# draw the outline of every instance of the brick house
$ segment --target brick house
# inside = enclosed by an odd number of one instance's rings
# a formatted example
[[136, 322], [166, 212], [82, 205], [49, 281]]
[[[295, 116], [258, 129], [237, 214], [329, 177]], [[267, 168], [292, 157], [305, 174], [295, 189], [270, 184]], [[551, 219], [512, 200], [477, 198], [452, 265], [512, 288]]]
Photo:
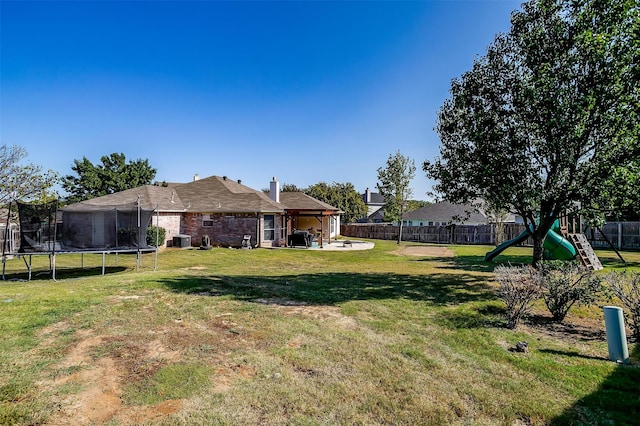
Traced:
[[[185, 235], [190, 237], [192, 245], [199, 246], [205, 234], [213, 245], [236, 247], [240, 246], [245, 236], [251, 236], [251, 245], [257, 247], [269, 247], [286, 246], [287, 236], [300, 223], [309, 224], [309, 218], [315, 219], [315, 226], [321, 229], [325, 240], [335, 236], [339, 229], [339, 210], [327, 204], [301, 193], [282, 193], [284, 201], [280, 202], [279, 184], [275, 178], [271, 181], [270, 194], [255, 190], [225, 176], [213, 176], [201, 179], [196, 175], [192, 182], [180, 184], [170, 184], [166, 186], [146, 185], [81, 202], [93, 205], [117, 205], [139, 201], [142, 208], [158, 210], [152, 219], [152, 224], [166, 229], [166, 245], [171, 245], [174, 237]], [[303, 216], [307, 222], [299, 222]], [[284, 194], [301, 194], [292, 196]]]

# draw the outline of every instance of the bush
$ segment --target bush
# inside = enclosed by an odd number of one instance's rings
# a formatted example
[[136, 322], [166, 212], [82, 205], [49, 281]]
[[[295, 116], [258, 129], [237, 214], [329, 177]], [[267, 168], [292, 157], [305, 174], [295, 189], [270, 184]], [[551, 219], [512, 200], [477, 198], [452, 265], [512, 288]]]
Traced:
[[538, 268], [541, 275], [540, 284], [542, 288], [542, 296], [548, 309], [552, 315], [554, 321], [562, 322], [574, 304], [588, 305], [594, 302], [601, 292], [602, 286], [600, 281], [590, 269], [576, 262], [558, 261], [545, 261], [540, 264]]
[[618, 272], [614, 271], [604, 275], [604, 280], [610, 290], [620, 301], [624, 308], [629, 312], [630, 324], [633, 334], [636, 340], [640, 341], [640, 273], [636, 272]]
[[152, 226], [147, 227], [146, 234], [146, 239], [147, 245], [152, 246], [156, 246], [156, 237], [157, 235], [158, 246], [161, 247], [165, 245], [166, 230], [162, 227]]
[[530, 313], [532, 306], [539, 297], [541, 293], [540, 280], [540, 274], [537, 270], [530, 266], [512, 267], [507, 267], [501, 265], [495, 268], [495, 276], [500, 286], [498, 293], [499, 297], [506, 303], [507, 328], [515, 329], [523, 318]]

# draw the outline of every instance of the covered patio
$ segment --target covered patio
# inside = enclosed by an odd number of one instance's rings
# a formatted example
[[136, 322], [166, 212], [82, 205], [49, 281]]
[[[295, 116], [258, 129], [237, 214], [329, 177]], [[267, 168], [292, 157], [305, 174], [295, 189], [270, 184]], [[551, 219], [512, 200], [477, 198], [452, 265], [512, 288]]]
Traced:
[[302, 239], [307, 239], [306, 247], [313, 247], [313, 241], [317, 239], [317, 244], [319, 248], [323, 248], [327, 244], [331, 245], [331, 237], [337, 238], [340, 227], [340, 210], [328, 204], [313, 198], [301, 192], [284, 192], [280, 194], [280, 202], [285, 205], [285, 215], [284, 215], [287, 245], [300, 245]]

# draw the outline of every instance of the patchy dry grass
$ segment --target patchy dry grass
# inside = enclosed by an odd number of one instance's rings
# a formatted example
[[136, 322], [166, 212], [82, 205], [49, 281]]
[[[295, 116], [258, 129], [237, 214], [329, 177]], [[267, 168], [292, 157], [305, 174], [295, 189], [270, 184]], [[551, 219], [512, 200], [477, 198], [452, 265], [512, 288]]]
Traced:
[[[160, 254], [158, 272], [151, 272], [152, 258], [144, 258], [142, 271], [135, 273], [132, 259], [122, 258], [100, 277], [100, 259], [84, 258], [85, 270], [73, 270], [80, 258], [64, 259], [56, 283], [38, 275], [33, 281], [7, 281], [0, 283], [0, 424], [124, 424], [500, 424], [631, 423], [637, 419], [640, 401], [637, 345], [632, 347], [634, 365], [620, 367], [608, 361], [600, 309], [584, 308], [573, 311], [563, 325], [550, 323], [543, 308], [518, 331], [504, 329], [504, 308], [494, 295], [493, 266], [482, 261], [486, 247], [457, 246], [445, 248], [378, 241], [373, 251], [333, 252], [294, 250], [168, 250]], [[610, 268], [640, 268], [639, 253], [625, 253], [628, 264], [622, 265], [614, 254], [601, 252], [603, 263]], [[530, 260], [530, 250], [513, 248], [497, 260], [516, 263]], [[17, 259], [7, 261], [8, 278], [19, 277], [25, 266]], [[528, 340], [531, 351], [525, 355], [510, 351], [518, 340]], [[36, 271], [46, 270], [45, 258], [33, 259]]]

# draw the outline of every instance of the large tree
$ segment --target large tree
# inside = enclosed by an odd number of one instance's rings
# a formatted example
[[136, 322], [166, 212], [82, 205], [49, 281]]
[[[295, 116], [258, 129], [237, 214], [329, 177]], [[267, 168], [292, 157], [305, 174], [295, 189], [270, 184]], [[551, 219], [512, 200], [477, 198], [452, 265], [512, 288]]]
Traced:
[[603, 190], [614, 170], [625, 167], [640, 156], [640, 28], [638, 0], [531, 0], [512, 14], [510, 32], [496, 36], [485, 56], [476, 59], [471, 70], [452, 81], [451, 95], [439, 111], [436, 129], [441, 139], [440, 157], [423, 164], [427, 176], [438, 181], [433, 188], [451, 202], [468, 203], [481, 200], [497, 208], [503, 208], [521, 215], [531, 230], [534, 243], [533, 264], [543, 259], [543, 241], [554, 220], [565, 210], [589, 205], [592, 198]]
[[407, 209], [409, 200], [412, 195], [411, 181], [415, 175], [416, 168], [414, 160], [406, 157], [398, 151], [396, 153], [389, 156], [385, 167], [378, 168], [378, 178], [377, 189], [385, 201], [384, 212], [385, 210], [385, 220], [395, 221], [399, 221], [399, 229], [397, 243], [401, 243], [403, 227], [403, 216]]
[[334, 182], [330, 185], [322, 181], [303, 190], [304, 193], [339, 209], [343, 212], [341, 216], [344, 223], [352, 223], [366, 216], [367, 208], [362, 198], [351, 182], [341, 183]]
[[151, 184], [156, 174], [156, 170], [149, 165], [148, 160], [138, 160], [126, 162], [125, 154], [120, 153], [113, 153], [108, 156], [101, 156], [101, 164], [95, 165], [85, 157], [81, 160], [75, 160], [72, 169], [78, 176], [68, 175], [62, 179], [62, 187], [69, 193], [68, 202], [75, 202], [89, 199], [144, 185]]
[[50, 192], [53, 186], [57, 183], [58, 174], [50, 170], [43, 173], [42, 167], [23, 161], [27, 156], [27, 151], [23, 148], [19, 146], [8, 146], [3, 143], [0, 147], [0, 206], [6, 206], [11, 201], [19, 199], [22, 200], [32, 200], [49, 198], [52, 194]]

